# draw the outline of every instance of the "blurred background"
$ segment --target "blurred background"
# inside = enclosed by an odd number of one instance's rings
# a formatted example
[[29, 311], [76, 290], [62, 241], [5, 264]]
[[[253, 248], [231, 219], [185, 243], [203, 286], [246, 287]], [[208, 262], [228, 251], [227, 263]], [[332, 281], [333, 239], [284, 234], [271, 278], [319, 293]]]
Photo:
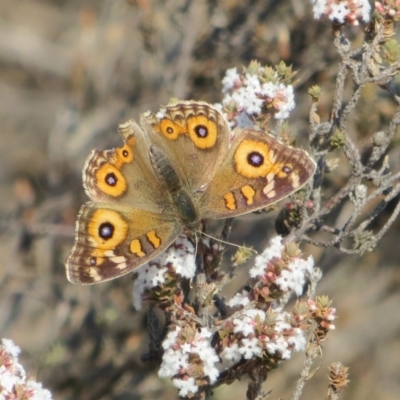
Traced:
[[[172, 97], [217, 102], [221, 100], [221, 80], [227, 68], [246, 66], [253, 58], [264, 64], [275, 64], [283, 60], [297, 70], [296, 107], [290, 118], [291, 135], [305, 138], [308, 130], [309, 85], [320, 84], [324, 92], [319, 111], [323, 120], [329, 116], [338, 61], [333, 45], [329, 23], [313, 20], [309, 1], [224, 0], [220, 1], [148, 0], [0, 0], [0, 337], [12, 339], [22, 350], [21, 361], [30, 375], [34, 376], [52, 391], [55, 399], [174, 399], [177, 394], [170, 381], [157, 378], [157, 365], [143, 364], [140, 358], [147, 349], [145, 310], [137, 313], [132, 306], [132, 280], [128, 277], [92, 287], [76, 287], [65, 279], [64, 263], [73, 243], [75, 219], [80, 206], [86, 199], [81, 182], [81, 169], [91, 149], [107, 149], [121, 144], [117, 125], [148, 110], [156, 111]], [[328, 365], [338, 360], [350, 367], [350, 383], [341, 399], [398, 399], [400, 391], [400, 312], [399, 225], [397, 221], [375, 251], [362, 257], [343, 255], [334, 250], [303, 246], [305, 254], [313, 254], [324, 275], [318, 293], [330, 295], [339, 315], [337, 330], [332, 332], [323, 347], [324, 357], [314, 365], [319, 369], [306, 387], [303, 399], [324, 399], [326, 394]], [[396, 108], [381, 89], [372, 85], [365, 89], [359, 114], [354, 119], [352, 135], [361, 148], [368, 145], [372, 133], [386, 127]], [[274, 233], [275, 214], [238, 218], [233, 229], [232, 242], [252, 244], [260, 251]], [[290, 398], [305, 355], [298, 355], [270, 374], [264, 387], [272, 399]], [[215, 389], [214, 399], [245, 398], [246, 381]], [[323, 183], [327, 198], [346, 182], [346, 169], [339, 169]], [[352, 209], [345, 205], [336, 209], [330, 218], [341, 226]], [[355, 43], [361, 43], [360, 27], [347, 32]], [[376, 224], [383, 224], [389, 214], [383, 214]], [[392, 157], [400, 157], [394, 147]]]

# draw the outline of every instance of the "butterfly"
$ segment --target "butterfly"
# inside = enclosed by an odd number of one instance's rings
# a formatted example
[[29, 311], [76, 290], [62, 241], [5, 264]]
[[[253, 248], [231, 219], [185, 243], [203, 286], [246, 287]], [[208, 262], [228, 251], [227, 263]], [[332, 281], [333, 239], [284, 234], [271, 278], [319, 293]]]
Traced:
[[180, 101], [170, 104], [156, 114], [148, 112], [141, 115], [140, 125], [131, 120], [118, 127], [124, 142], [122, 147], [104, 151], [94, 150], [87, 159], [83, 172], [84, 189], [91, 200], [81, 207], [76, 225], [76, 237], [74, 246], [66, 262], [66, 273], [69, 281], [83, 285], [108, 281], [133, 271], [153, 259], [169, 247], [183, 230], [196, 231], [203, 219], [221, 219], [245, 214], [268, 206], [290, 195], [306, 184], [314, 174], [316, 165], [305, 151], [284, 145], [263, 131], [248, 129], [236, 132], [233, 139], [226, 118], [214, 107], [201, 101]]

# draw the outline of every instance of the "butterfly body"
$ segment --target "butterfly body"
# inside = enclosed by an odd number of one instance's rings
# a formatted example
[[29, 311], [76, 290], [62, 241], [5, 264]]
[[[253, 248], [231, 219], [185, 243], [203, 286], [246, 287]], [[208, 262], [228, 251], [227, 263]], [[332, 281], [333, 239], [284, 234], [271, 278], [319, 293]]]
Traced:
[[113, 150], [93, 151], [87, 160], [83, 172], [84, 187], [92, 201], [82, 206], [77, 223], [75, 244], [66, 264], [67, 277], [72, 283], [91, 284], [112, 279], [132, 271], [154, 258], [166, 249], [184, 229], [195, 230], [204, 218], [220, 219], [248, 213], [272, 204], [291, 194], [308, 182], [315, 170], [315, 164], [304, 151], [286, 146], [261, 131], [248, 129], [238, 133], [231, 142], [231, 134], [227, 122], [219, 111], [207, 103], [191, 101], [172, 104], [156, 115], [149, 112], [142, 115], [139, 125], [131, 120], [120, 126], [119, 131], [124, 141], [124, 146]]

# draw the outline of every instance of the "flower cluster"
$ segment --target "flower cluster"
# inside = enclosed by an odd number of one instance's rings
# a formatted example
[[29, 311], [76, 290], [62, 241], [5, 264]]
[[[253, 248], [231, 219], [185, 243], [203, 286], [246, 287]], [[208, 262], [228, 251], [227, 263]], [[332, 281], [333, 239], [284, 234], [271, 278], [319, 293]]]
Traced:
[[168, 249], [159, 256], [140, 268], [135, 279], [133, 287], [133, 302], [134, 306], [137, 310], [141, 309], [143, 301], [154, 298], [160, 302], [164, 299], [171, 300], [179, 294], [179, 287], [177, 283], [178, 277], [188, 278], [192, 278], [195, 271], [195, 250], [192, 242], [186, 237], [180, 236]]
[[171, 377], [173, 383], [179, 390], [179, 396], [184, 397], [198, 393], [199, 387], [215, 383], [218, 377], [219, 372], [215, 365], [219, 362], [219, 358], [214, 350], [211, 346], [211, 338], [212, 334], [208, 328], [197, 329], [193, 327], [187, 326], [183, 328], [175, 325], [175, 329], [169, 332], [162, 345], [165, 351], [162, 358], [162, 363], [159, 372], [159, 377]]
[[370, 18], [371, 6], [368, 0], [311, 0], [313, 7], [314, 18], [319, 19], [324, 15], [328, 17], [331, 21], [342, 24], [358, 25], [359, 18], [365, 22], [369, 22]]
[[301, 296], [307, 275], [310, 275], [314, 267], [314, 262], [311, 255], [305, 260], [301, 257], [302, 253], [294, 243], [290, 243], [285, 246], [282, 243], [282, 239], [279, 235], [271, 240], [271, 245], [263, 251], [264, 252], [256, 257], [254, 266], [250, 270], [250, 276], [257, 279], [261, 283], [263, 295], [271, 295], [274, 291], [276, 299], [276, 292], [285, 293], [292, 291]]
[[277, 361], [285, 359], [290, 359], [292, 354], [305, 348], [306, 340], [304, 332], [300, 325], [303, 318], [296, 317], [292, 314], [284, 312], [276, 313], [271, 311], [267, 312], [257, 309], [250, 308], [239, 313], [236, 313], [234, 318], [227, 320], [218, 332], [221, 339], [221, 355], [225, 363], [229, 363], [233, 364], [237, 362], [242, 358], [249, 360], [255, 357]]
[[[334, 329], [335, 309], [330, 308], [329, 300], [324, 298], [298, 302], [291, 311], [283, 310], [283, 303], [279, 303], [275, 300], [287, 293], [301, 295], [307, 276], [313, 273], [314, 264], [311, 256], [306, 260], [302, 258], [302, 253], [294, 243], [283, 244], [281, 236], [271, 239], [270, 245], [257, 257], [250, 273], [253, 283], [234, 296], [227, 304], [223, 317], [215, 326], [215, 334], [202, 325], [201, 319], [195, 314], [195, 310], [182, 302], [176, 304], [174, 311], [174, 320], [179, 321], [179, 325], [175, 322], [162, 344], [164, 351], [161, 368], [158, 374], [162, 377], [169, 377], [177, 388], [181, 397], [192, 397], [204, 387], [216, 383], [221, 371], [234, 371], [239, 366], [240, 374], [251, 371], [255, 363], [270, 368], [275, 367], [278, 362], [290, 359], [293, 353], [304, 350], [307, 342], [306, 338], [311, 328], [318, 343], [328, 331]], [[158, 288], [166, 284], [156, 272], [153, 277], [148, 278]], [[160, 274], [165, 274], [162, 267]]]
[[0, 400], [15, 400], [19, 399], [28, 400], [51, 400], [52, 396], [50, 392], [42, 387], [42, 384], [32, 379], [27, 379], [25, 371], [21, 364], [18, 361], [18, 357], [20, 350], [10, 339], [2, 339], [0, 346]]
[[246, 128], [254, 126], [255, 120], [263, 114], [263, 118], [269, 114], [273, 114], [277, 120], [288, 119], [290, 111], [295, 107], [293, 86], [287, 83], [288, 79], [293, 75], [290, 68], [288, 68], [282, 64], [275, 69], [266, 67], [266, 68], [261, 67], [258, 63], [254, 62], [241, 74], [238, 73], [236, 68], [228, 69], [222, 81], [224, 96], [222, 103], [223, 109], [232, 127]]
[[383, 0], [379, 1], [375, 1], [375, 11], [381, 16], [385, 18], [391, 18], [397, 21], [400, 19], [400, 0]]
[[329, 299], [325, 296], [321, 296], [314, 300], [309, 299], [307, 302], [309, 310], [310, 317], [317, 325], [316, 329], [314, 330], [316, 338], [319, 341], [323, 340], [328, 332], [328, 331], [336, 329], [333, 323], [336, 317], [336, 309], [330, 307], [331, 303]]

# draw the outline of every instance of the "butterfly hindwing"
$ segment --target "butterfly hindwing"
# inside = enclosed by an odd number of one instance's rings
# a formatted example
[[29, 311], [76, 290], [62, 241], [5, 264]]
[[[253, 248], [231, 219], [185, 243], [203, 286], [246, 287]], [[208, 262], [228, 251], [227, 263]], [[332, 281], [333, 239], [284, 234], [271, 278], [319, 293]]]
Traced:
[[66, 263], [67, 277], [71, 282], [81, 284], [91, 284], [106, 281], [129, 273], [155, 257], [166, 249], [176, 238], [182, 230], [182, 226], [173, 215], [156, 213], [105, 203], [97, 203], [89, 202], [82, 206], [78, 218], [75, 244]]

